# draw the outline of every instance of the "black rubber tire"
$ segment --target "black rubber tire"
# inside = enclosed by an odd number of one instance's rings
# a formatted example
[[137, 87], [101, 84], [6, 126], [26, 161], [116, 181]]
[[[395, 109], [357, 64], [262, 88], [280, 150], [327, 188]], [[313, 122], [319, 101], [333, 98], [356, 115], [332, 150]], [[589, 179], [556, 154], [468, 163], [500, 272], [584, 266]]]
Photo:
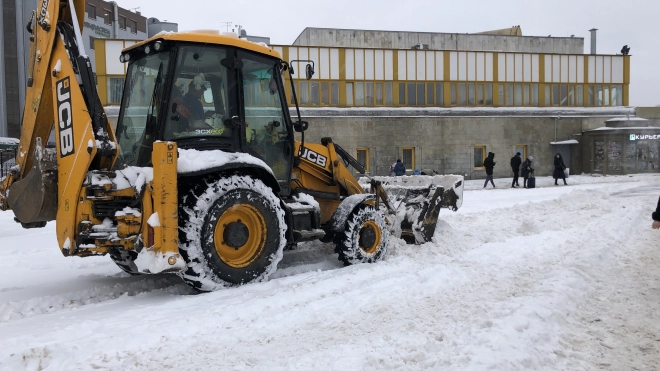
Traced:
[[[380, 212], [371, 206], [363, 204], [357, 207], [349, 216], [345, 224], [345, 229], [343, 233], [339, 232], [335, 234], [334, 238], [335, 246], [335, 252], [338, 253], [338, 259], [343, 262], [346, 266], [355, 264], [366, 263], [373, 263], [381, 260], [386, 256], [389, 245], [389, 232], [383, 216]], [[376, 243], [374, 251], [366, 251], [360, 247], [360, 231], [365, 224], [370, 222], [380, 230], [380, 243]]]
[[138, 268], [134, 262], [138, 255], [137, 251], [128, 251], [122, 249], [118, 250], [113, 250], [109, 253], [110, 257], [117, 266], [122, 270], [127, 273], [131, 275], [140, 275]]
[[[188, 188], [181, 198], [179, 213], [179, 222], [180, 252], [187, 264], [187, 270], [179, 274], [187, 284], [200, 291], [212, 291], [227, 287], [237, 286], [250, 282], [265, 281], [276, 269], [283, 256], [283, 250], [286, 244], [286, 226], [281, 201], [261, 180], [248, 175], [233, 175], [219, 178], [207, 178]], [[220, 256], [215, 247], [214, 238], [217, 222], [222, 215], [236, 205], [249, 205], [257, 210], [263, 219], [266, 229], [264, 246], [245, 267], [237, 267], [227, 264]]]

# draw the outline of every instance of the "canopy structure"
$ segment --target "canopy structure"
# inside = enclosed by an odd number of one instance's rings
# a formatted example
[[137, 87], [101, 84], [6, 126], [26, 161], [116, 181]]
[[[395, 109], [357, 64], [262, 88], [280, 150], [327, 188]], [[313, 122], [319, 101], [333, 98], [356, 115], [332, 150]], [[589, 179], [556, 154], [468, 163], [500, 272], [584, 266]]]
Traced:
[[550, 142], [550, 145], [566, 145], [575, 144], [579, 144], [579, 142], [577, 140], [573, 139], [569, 140], [554, 142]]

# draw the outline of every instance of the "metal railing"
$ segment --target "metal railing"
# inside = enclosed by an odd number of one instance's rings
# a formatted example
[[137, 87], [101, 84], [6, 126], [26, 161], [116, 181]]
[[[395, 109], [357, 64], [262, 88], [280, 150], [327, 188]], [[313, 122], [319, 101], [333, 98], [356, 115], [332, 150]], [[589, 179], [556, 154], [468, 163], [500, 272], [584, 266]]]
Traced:
[[10, 150], [0, 150], [0, 178], [5, 177], [12, 167], [16, 165], [15, 161], [17, 154], [17, 149], [12, 149]]

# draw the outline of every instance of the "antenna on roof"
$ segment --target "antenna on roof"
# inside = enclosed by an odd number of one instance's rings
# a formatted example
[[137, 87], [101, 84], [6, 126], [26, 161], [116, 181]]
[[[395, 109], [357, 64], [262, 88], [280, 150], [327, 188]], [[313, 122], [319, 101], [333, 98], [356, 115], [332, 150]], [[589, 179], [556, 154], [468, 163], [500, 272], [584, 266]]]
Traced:
[[229, 32], [229, 29], [232, 24], [232, 22], [220, 22], [220, 24], [226, 27], [226, 31]]

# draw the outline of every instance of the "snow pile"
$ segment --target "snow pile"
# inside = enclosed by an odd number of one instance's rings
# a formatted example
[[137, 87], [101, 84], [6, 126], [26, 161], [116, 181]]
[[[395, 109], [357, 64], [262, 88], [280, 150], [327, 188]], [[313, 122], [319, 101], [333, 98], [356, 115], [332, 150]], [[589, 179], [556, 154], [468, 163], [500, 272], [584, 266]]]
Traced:
[[192, 149], [184, 149], [178, 148], [179, 155], [177, 169], [177, 173], [186, 174], [194, 173], [210, 169], [235, 164], [240, 166], [243, 165], [253, 165], [268, 170], [272, 175], [272, 171], [266, 163], [255, 157], [245, 153], [231, 153], [218, 150], [200, 151]]
[[[172, 252], [168, 252], [164, 254], [156, 250], [153, 250], [149, 248], [143, 248], [138, 254], [138, 255], [134, 262], [139, 271], [152, 274], [166, 272], [178, 272], [186, 269], [186, 264], [180, 255]], [[174, 264], [170, 264], [170, 258], [173, 258]]]
[[318, 202], [312, 196], [302, 192], [299, 192], [299, 193], [293, 196], [293, 198], [297, 203], [302, 204], [306, 204], [314, 207], [317, 211], [318, 212], [320, 212], [320, 207]]
[[0, 137], [0, 145], [18, 145], [20, 142], [20, 140], [15, 138], [7, 137]]

